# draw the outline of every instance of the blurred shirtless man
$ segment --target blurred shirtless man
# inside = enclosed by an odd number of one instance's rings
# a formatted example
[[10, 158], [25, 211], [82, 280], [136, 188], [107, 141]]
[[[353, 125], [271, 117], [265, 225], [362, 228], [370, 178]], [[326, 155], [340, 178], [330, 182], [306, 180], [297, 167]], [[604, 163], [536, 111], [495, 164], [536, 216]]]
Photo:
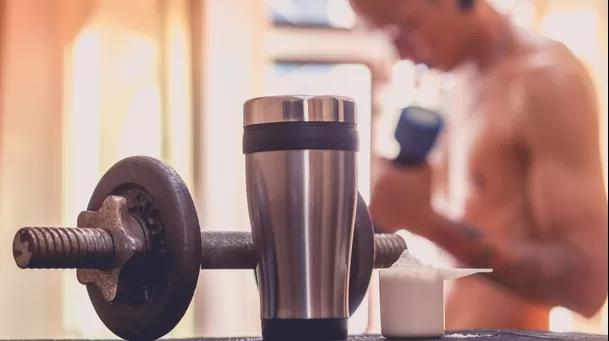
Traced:
[[[444, 71], [452, 71], [459, 77], [458, 90], [466, 94], [447, 115], [445, 130], [436, 147], [440, 150], [442, 162], [411, 169], [399, 169], [386, 162], [381, 164], [371, 200], [370, 211], [376, 223], [391, 231], [403, 227], [430, 240], [454, 256], [461, 266], [495, 269], [492, 274], [457, 281], [447, 301], [446, 324], [448, 329], [490, 328], [513, 329], [548, 329], [548, 310], [554, 306], [562, 306], [588, 317], [596, 314], [606, 300], [608, 283], [607, 206], [600, 152], [597, 100], [594, 87], [583, 66], [564, 45], [518, 29], [484, 1], [434, 0], [351, 0], [352, 7], [359, 16], [373, 27], [388, 32], [400, 57]], [[449, 216], [432, 209], [430, 202], [432, 195], [446, 195], [449, 204], [462, 207], [458, 214]], [[457, 196], [450, 195], [455, 182], [466, 189]], [[447, 177], [449, 170], [460, 178]]]

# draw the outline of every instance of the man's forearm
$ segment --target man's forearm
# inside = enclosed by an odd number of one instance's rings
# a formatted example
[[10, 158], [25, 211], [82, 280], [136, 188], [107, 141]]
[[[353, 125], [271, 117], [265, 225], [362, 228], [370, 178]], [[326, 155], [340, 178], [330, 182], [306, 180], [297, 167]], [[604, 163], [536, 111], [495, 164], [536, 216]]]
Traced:
[[584, 314], [588, 314], [590, 304], [582, 301], [582, 292], [594, 276], [587, 263], [580, 255], [577, 250], [566, 245], [529, 245], [502, 240], [493, 239], [486, 236], [476, 227], [441, 219], [424, 236], [454, 256], [463, 266], [481, 268], [492, 268], [493, 272], [486, 275], [490, 280], [505, 287], [521, 296], [549, 305], [560, 305]]

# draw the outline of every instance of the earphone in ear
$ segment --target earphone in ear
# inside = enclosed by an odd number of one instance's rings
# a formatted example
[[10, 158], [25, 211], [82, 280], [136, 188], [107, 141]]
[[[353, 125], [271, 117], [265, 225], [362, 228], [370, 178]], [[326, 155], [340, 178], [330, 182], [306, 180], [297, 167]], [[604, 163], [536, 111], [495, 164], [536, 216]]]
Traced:
[[458, 2], [459, 7], [464, 11], [468, 11], [472, 9], [475, 3], [475, 0], [457, 0]]

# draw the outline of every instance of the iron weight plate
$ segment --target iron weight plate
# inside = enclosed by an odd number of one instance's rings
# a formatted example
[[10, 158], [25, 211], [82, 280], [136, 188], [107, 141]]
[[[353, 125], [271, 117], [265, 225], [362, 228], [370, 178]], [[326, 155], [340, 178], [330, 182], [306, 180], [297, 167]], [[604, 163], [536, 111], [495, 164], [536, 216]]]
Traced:
[[367, 204], [358, 191], [358, 197], [356, 210], [355, 229], [351, 255], [350, 277], [349, 288], [349, 316], [352, 316], [360, 305], [367, 292], [371, 278], [374, 264], [375, 251], [374, 234], [374, 229], [371, 217], [368, 210]]
[[[353, 244], [352, 243], [350, 274], [349, 283], [349, 316], [352, 316], [360, 305], [366, 294], [371, 279], [374, 263], [375, 252], [374, 233], [374, 227], [365, 201], [358, 191]], [[258, 285], [258, 281], [256, 271], [254, 270], [256, 285]]]
[[126, 198], [131, 213], [142, 223], [148, 233], [147, 241], [150, 247], [144, 259], [131, 269], [124, 270], [125, 278], [121, 272], [122, 283], [126, 283], [113, 302], [106, 302], [96, 286], [87, 285], [88, 294], [97, 314], [108, 329], [121, 338], [132, 341], [146, 341], [158, 339], [170, 332], [179, 323], [189, 306], [195, 291], [200, 270], [201, 252], [200, 228], [195, 205], [187, 188], [180, 176], [172, 167], [161, 161], [150, 157], [134, 156], [119, 161], [104, 174], [95, 189], [88, 205], [88, 210], [97, 210], [108, 195], [119, 195]]

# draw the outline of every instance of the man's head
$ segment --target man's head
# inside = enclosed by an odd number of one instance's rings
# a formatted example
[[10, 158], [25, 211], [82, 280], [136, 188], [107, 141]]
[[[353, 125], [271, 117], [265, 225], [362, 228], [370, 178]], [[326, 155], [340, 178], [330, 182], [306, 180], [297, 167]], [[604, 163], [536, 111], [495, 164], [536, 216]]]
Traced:
[[358, 15], [362, 19], [374, 28], [385, 30], [390, 36], [401, 58], [411, 60], [416, 63], [423, 63], [431, 67], [449, 71], [470, 57], [471, 50], [476, 42], [476, 14], [478, 3], [474, 0], [350, 0], [353, 9]]

